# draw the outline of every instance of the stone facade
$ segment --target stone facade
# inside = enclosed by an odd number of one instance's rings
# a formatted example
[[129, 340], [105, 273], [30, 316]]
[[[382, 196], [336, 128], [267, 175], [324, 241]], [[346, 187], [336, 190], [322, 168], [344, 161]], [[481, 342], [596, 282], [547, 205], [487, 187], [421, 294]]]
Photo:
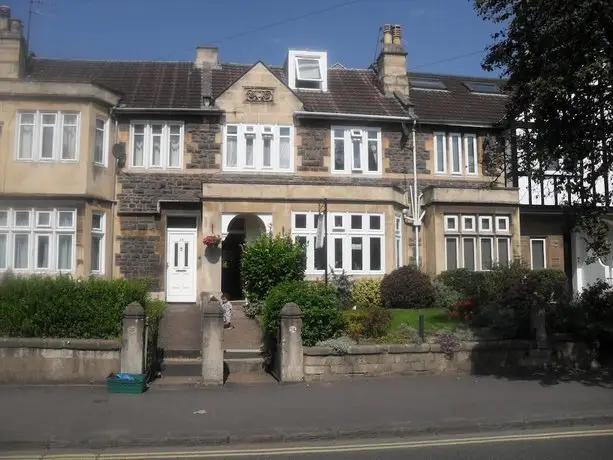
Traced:
[[[298, 142], [296, 142], [296, 152], [298, 160], [298, 164], [297, 171], [325, 172], [329, 171], [330, 144], [331, 128], [330, 122], [309, 120], [310, 121], [303, 121], [297, 126], [296, 131]], [[328, 163], [324, 160], [328, 156]]]
[[218, 120], [205, 118], [199, 122], [190, 122], [185, 124], [185, 147], [186, 153], [190, 159], [186, 166], [187, 169], [219, 169], [220, 165], [218, 160], [221, 156], [221, 146], [220, 142], [221, 134], [221, 128]]
[[115, 255], [115, 262], [122, 276], [128, 278], [149, 278], [151, 282], [151, 290], [157, 292], [162, 290], [164, 270], [163, 262], [164, 258], [164, 242], [162, 226], [159, 216], [151, 215], [119, 215], [119, 221], [121, 233], [117, 238], [119, 245], [119, 250]]
[[[387, 158], [389, 166], [385, 169], [385, 173], [404, 174], [413, 172], [413, 168], [412, 153], [413, 149], [412, 140], [412, 133], [406, 134], [403, 133], [400, 125], [390, 125], [383, 130], [384, 148], [384, 159]], [[417, 162], [417, 170], [418, 174], [431, 174], [427, 164], [431, 157], [431, 152], [426, 147], [426, 139], [432, 135], [422, 132], [416, 132]]]

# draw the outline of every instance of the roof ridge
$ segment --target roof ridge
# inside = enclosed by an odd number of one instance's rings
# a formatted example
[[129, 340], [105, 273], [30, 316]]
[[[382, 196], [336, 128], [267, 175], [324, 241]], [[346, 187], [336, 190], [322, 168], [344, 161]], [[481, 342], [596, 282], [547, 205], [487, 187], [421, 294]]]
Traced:
[[409, 77], [414, 76], [433, 77], [454, 78], [458, 79], [477, 80], [500, 81], [507, 81], [509, 80], [504, 78], [498, 77], [489, 77], [473, 75], [452, 74], [425, 72], [414, 71], [408, 70], [407, 73]]
[[176, 63], [185, 64], [193, 64], [193, 61], [189, 61], [185, 60], [182, 61], [178, 60], [173, 61], [155, 60], [133, 60], [129, 59], [125, 60], [117, 59], [92, 59], [70, 58], [42, 57], [34, 56], [32, 59], [39, 61], [59, 61], [82, 62], [109, 63], [148, 63], [152, 64], [159, 63], [178, 64]]

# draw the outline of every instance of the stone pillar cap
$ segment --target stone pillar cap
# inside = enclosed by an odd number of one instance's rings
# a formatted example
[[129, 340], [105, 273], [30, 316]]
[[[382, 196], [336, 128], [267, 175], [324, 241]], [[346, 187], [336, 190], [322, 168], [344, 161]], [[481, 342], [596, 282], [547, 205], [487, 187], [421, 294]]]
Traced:
[[143, 307], [142, 306], [139, 302], [132, 302], [127, 306], [122, 315], [123, 318], [130, 317], [143, 317], [145, 316], [145, 312]]
[[301, 317], [302, 313], [299, 306], [295, 303], [288, 303], [284, 305], [284, 306], [281, 310], [281, 316], [284, 317]]
[[213, 302], [209, 302], [204, 305], [203, 310], [203, 315], [206, 317], [223, 317], [223, 309], [219, 303]]

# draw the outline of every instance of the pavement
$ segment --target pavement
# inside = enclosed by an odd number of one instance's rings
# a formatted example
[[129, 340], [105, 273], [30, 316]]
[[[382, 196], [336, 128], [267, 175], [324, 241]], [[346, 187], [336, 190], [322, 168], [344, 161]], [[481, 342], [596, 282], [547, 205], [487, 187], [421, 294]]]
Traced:
[[613, 424], [613, 388], [609, 380], [581, 378], [543, 382], [537, 379], [512, 380], [507, 378], [463, 376], [422, 376], [351, 380], [291, 385], [267, 384], [196, 388], [183, 386], [152, 389], [143, 394], [108, 394], [104, 386], [59, 387], [55, 386], [0, 386], [0, 451], [55, 448], [107, 448], [143, 446], [157, 447], [219, 445], [231, 443], [277, 442], [394, 437], [424, 434], [450, 434], [533, 428]]

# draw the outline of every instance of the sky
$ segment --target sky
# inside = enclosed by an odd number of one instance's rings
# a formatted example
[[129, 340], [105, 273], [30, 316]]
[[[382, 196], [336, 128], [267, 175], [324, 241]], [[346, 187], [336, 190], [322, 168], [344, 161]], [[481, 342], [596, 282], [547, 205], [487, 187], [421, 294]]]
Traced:
[[[191, 61], [197, 45], [214, 45], [219, 47], [220, 62], [251, 63], [261, 60], [268, 64], [282, 64], [289, 48], [327, 50], [330, 65], [337, 62], [352, 68], [365, 68], [374, 61], [380, 27], [387, 23], [402, 25], [404, 43], [407, 49], [409, 70], [467, 75], [497, 75], [482, 70], [480, 64], [496, 26], [481, 20], [473, 9], [471, 0], [319, 0], [301, 1], [289, 0], [34, 0], [30, 37], [31, 49], [40, 57], [87, 59]], [[30, 0], [0, 0], [12, 9], [12, 16], [23, 19], [26, 28]]]

